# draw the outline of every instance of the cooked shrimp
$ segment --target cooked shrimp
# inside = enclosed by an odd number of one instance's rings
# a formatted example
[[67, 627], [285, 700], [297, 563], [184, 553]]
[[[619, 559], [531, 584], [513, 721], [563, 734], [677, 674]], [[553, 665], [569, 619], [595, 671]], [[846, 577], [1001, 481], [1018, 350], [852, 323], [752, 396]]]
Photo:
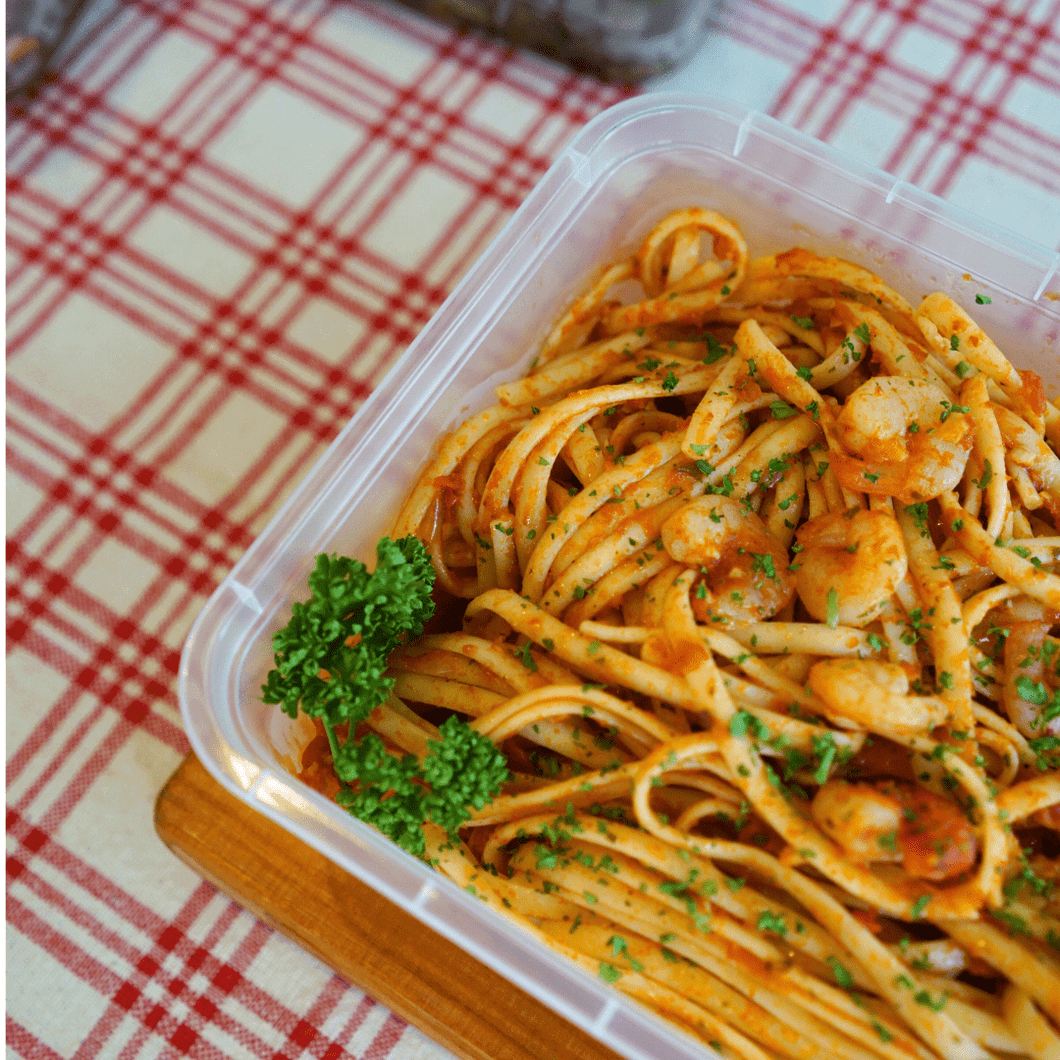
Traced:
[[824, 832], [838, 844], [851, 859], [861, 863], [882, 862], [900, 862], [901, 854], [897, 848], [897, 836], [902, 823], [901, 808], [895, 799], [886, 795], [873, 784], [866, 782], [853, 783], [840, 779], [831, 779], [821, 786], [811, 802], [811, 815]]
[[846, 452], [832, 451], [831, 464], [845, 488], [872, 494], [893, 496], [906, 505], [930, 499], [957, 486], [963, 476], [973, 442], [974, 430], [963, 406], [955, 405], [939, 387], [928, 381], [892, 376], [871, 378], [848, 397], [836, 419], [836, 432]]
[[787, 550], [769, 532], [764, 522], [735, 499], [718, 495], [707, 495], [695, 499], [670, 516], [660, 530], [665, 550], [675, 561], [699, 570], [701, 575], [692, 590], [692, 606], [698, 620], [724, 626], [730, 624], [740, 625], [774, 617], [794, 596], [795, 580], [790, 571]]
[[1029, 819], [1032, 824], [1045, 828], [1060, 832], [1060, 803], [1054, 803], [1054, 804], [1042, 810], [1035, 812]]
[[825, 513], [809, 520], [796, 532], [796, 539], [802, 550], [796, 556], [796, 581], [799, 597], [812, 616], [821, 622], [864, 628], [886, 609], [896, 588], [906, 576], [908, 566], [900, 528], [894, 517], [885, 511], [852, 509]]
[[909, 678], [903, 667], [897, 664], [873, 660], [832, 658], [820, 661], [811, 668], [808, 679], [811, 688], [821, 701], [825, 712], [834, 721], [846, 720], [881, 735], [899, 739], [925, 733], [948, 719], [949, 711], [943, 700], [937, 696], [910, 694]]
[[937, 882], [952, 879], [965, 873], [975, 864], [978, 848], [975, 832], [960, 807], [955, 803], [913, 783], [890, 780], [871, 782], [849, 782], [838, 778], [830, 780], [819, 789], [811, 803], [811, 815], [819, 826], [855, 861], [900, 863], [908, 876]]
[[1045, 621], [1025, 621], [1012, 624], [1006, 637], [1003, 656], [1004, 668], [1001, 702], [1013, 725], [1028, 739], [1060, 735], [1060, 642], [1048, 636], [1049, 623]]
[[996, 404], [993, 408], [1007, 449], [1006, 462], [1013, 481], [1025, 506], [1033, 510], [1044, 505], [1054, 519], [1060, 517], [1060, 459], [1050, 446], [1021, 418], [1002, 406]]

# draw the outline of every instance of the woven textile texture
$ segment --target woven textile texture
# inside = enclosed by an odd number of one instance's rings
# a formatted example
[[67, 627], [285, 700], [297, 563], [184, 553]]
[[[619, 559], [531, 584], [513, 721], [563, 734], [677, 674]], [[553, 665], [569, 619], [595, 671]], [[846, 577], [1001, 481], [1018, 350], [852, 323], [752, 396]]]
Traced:
[[694, 63], [657, 82], [668, 86], [733, 96], [862, 160], [1052, 249], [1060, 246], [1060, 3], [989, 3], [978, 0], [870, 0], [791, 0], [787, 3], [736, 3], [721, 10], [725, 33], [712, 38]]
[[[151, 815], [158, 791], [189, 749], [176, 698], [181, 643], [211, 592], [583, 123], [630, 92], [391, 6], [360, 0], [90, 0], [51, 77], [33, 97], [9, 104], [7, 174], [7, 783], [8, 815], [7, 1056], [27, 1058], [337, 1058], [442, 1060], [450, 1054], [272, 931], [182, 865], [155, 836]], [[647, 85], [729, 95], [1051, 248], [1060, 246], [1060, 0], [732, 0], [719, 9], [711, 37], [692, 65]]]

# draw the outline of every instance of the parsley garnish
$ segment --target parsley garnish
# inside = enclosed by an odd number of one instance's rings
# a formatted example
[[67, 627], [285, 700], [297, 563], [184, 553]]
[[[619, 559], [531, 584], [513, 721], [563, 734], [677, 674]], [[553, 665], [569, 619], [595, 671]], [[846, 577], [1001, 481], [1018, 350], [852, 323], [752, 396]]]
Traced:
[[1031, 935], [1030, 929], [1023, 918], [1007, 910], [1001, 909], [991, 909], [987, 912], [992, 918], [1005, 925], [1008, 929], [1010, 935]]
[[1035, 729], [1060, 716], [1060, 691], [1050, 692], [1043, 683], [1033, 681], [1025, 675], [1018, 675], [1015, 681], [1016, 690], [1021, 698], [1034, 705], [1043, 709], [1033, 723]]
[[[480, 808], [496, 795], [509, 775], [503, 756], [492, 743], [454, 715], [440, 726], [441, 741], [428, 741], [429, 752], [422, 763], [413, 754], [398, 758], [387, 751], [381, 739], [372, 732], [358, 740], [357, 725], [388, 697], [394, 681], [385, 676], [389, 655], [406, 639], [418, 636], [433, 613], [434, 572], [423, 544], [412, 535], [396, 542], [384, 537], [377, 545], [377, 567], [371, 575], [364, 564], [348, 557], [320, 554], [309, 578], [310, 600], [292, 604], [290, 621], [273, 636], [274, 666], [261, 689], [265, 704], [277, 704], [293, 719], [300, 711], [321, 721], [329, 741], [336, 774], [345, 786], [336, 799], [354, 815], [373, 825], [411, 853], [421, 855], [425, 846], [422, 825], [428, 819], [452, 834], [469, 815], [468, 807]], [[348, 735], [340, 741], [339, 726], [348, 725]]]
[[730, 720], [729, 727], [730, 733], [735, 737], [740, 738], [744, 736], [750, 731], [752, 735], [765, 741], [769, 736], [768, 727], [758, 718], [746, 710], [741, 710], [736, 712]]
[[911, 919], [916, 920], [922, 917], [925, 909], [931, 899], [931, 895], [921, 895], [914, 903], [910, 911]]
[[940, 995], [938, 999], [933, 999], [927, 990], [920, 990], [915, 994], [914, 999], [916, 1003], [923, 1005], [929, 1008], [934, 1012], [939, 1013], [945, 1007], [947, 999], [946, 995]]
[[831, 767], [839, 751], [831, 731], [821, 735], [812, 735], [812, 741], [813, 749], [818, 758], [818, 764], [814, 772], [814, 780], [818, 785], [822, 785], [827, 781]]
[[756, 924], [757, 930], [775, 934], [781, 937], [785, 937], [787, 933], [787, 928], [782, 915], [774, 913], [768, 910], [762, 910], [759, 915]]
[[838, 986], [845, 990], [851, 989], [854, 985], [854, 981], [851, 974], [839, 961], [834, 955], [829, 955], [826, 960], [832, 971], [836, 982]]
[[837, 628], [839, 620], [839, 598], [837, 588], [831, 587], [828, 592], [826, 599], [826, 623], [829, 628], [833, 630]]
[[729, 351], [721, 344], [713, 334], [706, 332], [704, 337], [707, 348], [707, 355], [702, 359], [704, 364], [712, 364], [726, 356]]
[[1060, 768], [1060, 737], [1049, 735], [1028, 741], [1028, 747], [1036, 757], [1036, 764], [1038, 769], [1044, 771], [1055, 768]]

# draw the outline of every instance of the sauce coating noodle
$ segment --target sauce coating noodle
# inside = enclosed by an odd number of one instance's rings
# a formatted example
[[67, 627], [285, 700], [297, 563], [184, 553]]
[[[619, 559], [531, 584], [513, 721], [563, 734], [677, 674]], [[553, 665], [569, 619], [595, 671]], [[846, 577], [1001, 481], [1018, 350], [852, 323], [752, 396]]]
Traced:
[[[753, 260], [736, 224], [709, 209], [685, 208], [662, 219], [631, 258], [611, 264], [553, 327], [526, 378], [498, 387], [498, 401], [441, 442], [396, 519], [391, 536], [418, 535], [431, 553], [444, 621], [391, 656], [394, 695], [367, 722], [393, 749], [418, 754], [446, 715], [456, 711], [506, 752], [513, 778], [499, 797], [476, 813], [456, 844], [428, 825], [427, 854], [440, 871], [583, 966], [727, 1056], [846, 1059], [1060, 1057], [1060, 457], [1060, 414], [1033, 373], [1017, 371], [966, 311], [938, 293], [915, 307], [862, 266], [798, 249]], [[306, 780], [333, 793], [325, 740], [316, 740], [303, 757]]]

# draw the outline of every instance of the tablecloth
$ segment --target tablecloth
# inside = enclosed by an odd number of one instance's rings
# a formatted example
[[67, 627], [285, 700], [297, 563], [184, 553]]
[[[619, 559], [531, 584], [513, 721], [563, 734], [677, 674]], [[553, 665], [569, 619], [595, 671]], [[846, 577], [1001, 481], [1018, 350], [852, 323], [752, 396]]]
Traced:
[[1050, 248], [1060, 245], [1060, 1], [1047, 0], [727, 0], [701, 50], [686, 66], [636, 89], [608, 85], [492, 40], [371, 0], [92, 0], [41, 90], [8, 106], [7, 279], [7, 1056], [36, 1058], [285, 1057], [443, 1060], [447, 1052], [200, 880], [161, 844], [151, 824], [156, 794], [189, 749], [175, 693], [182, 640], [210, 593], [580, 126], [629, 92], [671, 88], [731, 96]]

